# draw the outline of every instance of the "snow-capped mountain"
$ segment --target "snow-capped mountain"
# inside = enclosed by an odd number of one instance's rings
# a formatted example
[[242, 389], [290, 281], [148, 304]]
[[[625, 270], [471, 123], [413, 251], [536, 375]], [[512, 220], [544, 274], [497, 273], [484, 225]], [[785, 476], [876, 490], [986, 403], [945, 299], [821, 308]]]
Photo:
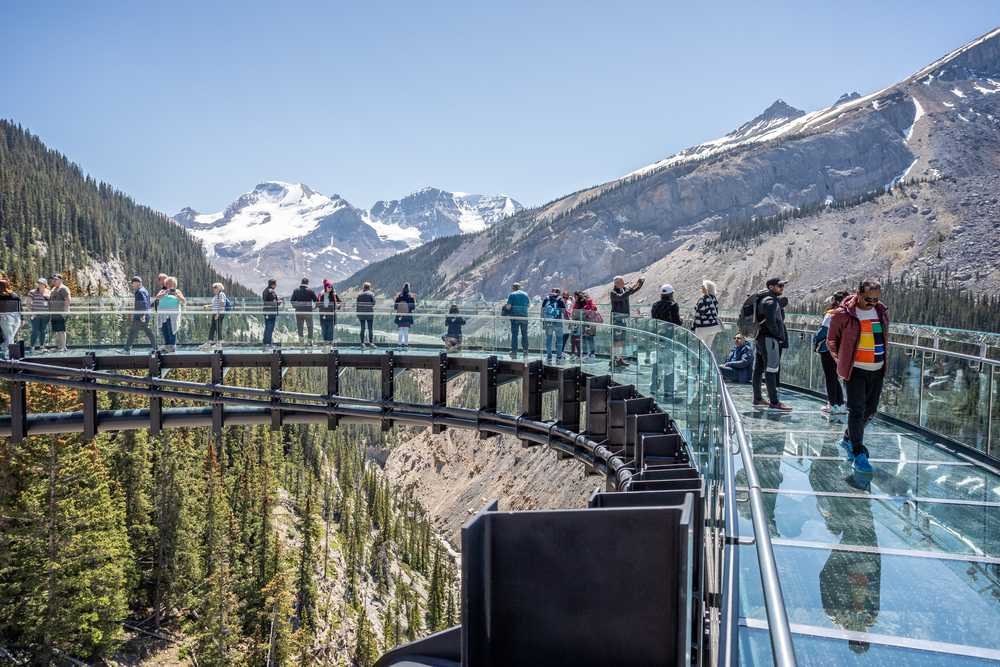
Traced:
[[404, 241], [411, 245], [418, 245], [443, 236], [479, 232], [498, 221], [523, 209], [522, 205], [507, 195], [484, 195], [445, 191], [435, 188], [428, 187], [398, 200], [376, 202], [369, 212], [369, 222], [382, 238]]
[[366, 265], [400, 251], [446, 235], [480, 231], [505, 216], [521, 210], [521, 205], [509, 197], [455, 193], [429, 188], [398, 200], [379, 202], [369, 211], [356, 208], [339, 195], [328, 196], [315, 191], [306, 185], [279, 181], [265, 181], [239, 197], [222, 212], [204, 214], [187, 207], [172, 218], [203, 243], [208, 259], [217, 270], [252, 288], [272, 277], [288, 287], [304, 276], [340, 280]]

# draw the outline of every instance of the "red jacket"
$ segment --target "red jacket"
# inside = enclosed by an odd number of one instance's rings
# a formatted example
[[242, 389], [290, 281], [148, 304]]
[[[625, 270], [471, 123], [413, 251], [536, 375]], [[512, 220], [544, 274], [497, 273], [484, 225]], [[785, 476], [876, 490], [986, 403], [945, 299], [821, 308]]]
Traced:
[[[854, 366], [854, 354], [860, 338], [860, 322], [855, 313], [858, 297], [855, 293], [846, 298], [838, 308], [834, 310], [827, 338], [827, 345], [831, 354], [837, 363], [837, 373], [844, 381], [849, 380]], [[874, 306], [882, 326], [885, 343], [885, 356], [882, 371], [885, 372], [885, 363], [888, 363], [889, 341], [889, 320], [886, 306], [880, 302]]]

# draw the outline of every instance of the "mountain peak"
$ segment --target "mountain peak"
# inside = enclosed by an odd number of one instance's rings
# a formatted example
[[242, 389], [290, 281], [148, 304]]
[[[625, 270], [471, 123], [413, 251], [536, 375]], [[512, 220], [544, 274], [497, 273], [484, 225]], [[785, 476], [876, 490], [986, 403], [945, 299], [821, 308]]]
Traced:
[[837, 99], [833, 106], [838, 106], [847, 102], [852, 101], [861, 97], [861, 95], [856, 91], [854, 91], [849, 93], [845, 92]]
[[778, 98], [758, 116], [757, 119], [766, 118], [782, 118], [797, 117], [805, 114], [805, 112], [794, 107], [788, 104], [783, 100]]
[[760, 114], [727, 135], [728, 138], [743, 140], [761, 134], [787, 122], [803, 116], [805, 112], [789, 105], [783, 99], [777, 99]]

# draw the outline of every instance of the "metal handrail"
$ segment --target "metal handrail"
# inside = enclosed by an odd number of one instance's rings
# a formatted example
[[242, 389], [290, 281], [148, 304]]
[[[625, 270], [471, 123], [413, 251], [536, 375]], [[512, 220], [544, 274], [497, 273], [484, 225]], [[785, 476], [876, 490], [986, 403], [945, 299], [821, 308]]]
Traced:
[[[1000, 367], [1000, 359], [995, 359], [980, 355], [975, 355], [947, 350], [945, 349], [928, 347], [921, 345], [899, 341], [891, 340], [891, 346], [931, 354], [952, 357], [974, 363], [983, 363], [988, 365]], [[812, 334], [816, 331], [804, 328], [787, 328], [786, 326], [787, 331], [803, 334]]]
[[783, 667], [794, 667], [796, 663], [789, 622], [780, 583], [767, 521], [764, 517], [765, 512], [761, 489], [738, 410], [727, 387], [719, 376], [720, 387], [727, 416], [735, 427], [734, 435], [736, 439], [747, 479], [752, 524], [755, 532], [755, 541], [763, 590], [765, 607], [775, 666]]

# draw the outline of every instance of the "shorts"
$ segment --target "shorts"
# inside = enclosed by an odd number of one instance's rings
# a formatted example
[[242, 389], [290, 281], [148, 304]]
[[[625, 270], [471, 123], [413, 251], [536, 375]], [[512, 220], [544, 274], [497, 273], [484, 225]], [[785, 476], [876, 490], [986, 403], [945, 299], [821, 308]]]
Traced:
[[51, 331], [55, 333], [61, 333], [66, 331], [66, 324], [65, 317], [61, 315], [51, 315], [50, 323]]

